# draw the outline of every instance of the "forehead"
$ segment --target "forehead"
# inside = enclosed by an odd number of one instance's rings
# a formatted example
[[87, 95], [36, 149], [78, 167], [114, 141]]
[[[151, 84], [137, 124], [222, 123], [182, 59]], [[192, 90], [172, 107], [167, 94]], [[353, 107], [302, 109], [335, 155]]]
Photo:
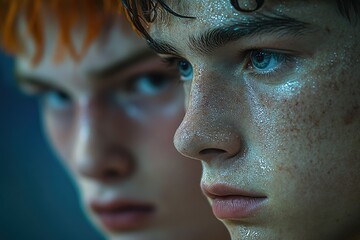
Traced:
[[[196, 35], [211, 28], [221, 27], [231, 22], [239, 21], [246, 24], [249, 19], [256, 17], [260, 18], [265, 14], [268, 16], [280, 15], [287, 16], [311, 23], [315, 22], [319, 19], [326, 19], [328, 15], [335, 16], [340, 16], [337, 10], [335, 1], [307, 0], [297, 1], [291, 0], [287, 1], [279, 0], [265, 0], [264, 4], [259, 10], [252, 12], [241, 12], [235, 9], [231, 4], [230, 0], [216, 0], [208, 1], [204, 0], [184, 1], [179, 2], [171, 0], [169, 5], [174, 11], [182, 15], [194, 17], [196, 19], [190, 19], [180, 18], [172, 15], [161, 9], [159, 16], [156, 20], [150, 27], [150, 35], [154, 38], [170, 38], [175, 36], [182, 37], [187, 33], [191, 33], [191, 35]], [[175, 31], [183, 33], [181, 34], [174, 34]], [[245, 2], [252, 2], [250, 1], [242, 1]]]
[[[53, 78], [57, 76], [57, 73], [61, 73], [61, 77], [65, 74], [71, 74], [84, 75], [89, 72], [94, 71], [101, 70], [118, 61], [124, 60], [147, 47], [144, 41], [123, 24], [123, 19], [114, 20], [111, 25], [105, 26], [103, 30], [91, 44], [82, 58], [78, 61], [72, 59], [69, 55], [65, 53], [65, 58], [61, 61], [56, 61], [55, 56], [59, 41], [58, 30], [58, 23], [52, 18], [46, 18], [44, 28], [44, 34], [43, 57], [38, 65], [32, 66], [33, 55], [35, 48], [33, 42], [23, 26], [25, 24], [22, 20], [19, 23], [20, 36], [24, 39], [30, 39], [23, 42], [26, 50], [26, 54], [20, 55], [16, 59], [18, 71], [26, 74], [39, 75], [45, 78]], [[87, 33], [87, 27], [84, 23], [76, 26], [72, 29], [71, 36], [71, 41], [77, 53], [80, 52], [83, 47], [84, 40]], [[67, 51], [67, 48], [62, 51]]]
[[[165, 1], [169, 6], [172, 9], [176, 12], [182, 15], [191, 16], [204, 21], [208, 20], [213, 19], [214, 14], [221, 13], [223, 18], [216, 18], [216, 20], [222, 20], [230, 17], [243, 15], [243, 16], [255, 14], [262, 11], [263, 9], [267, 10], [271, 10], [279, 13], [297, 10], [304, 6], [310, 6], [315, 7], [320, 4], [325, 3], [334, 5], [337, 2], [330, 0], [331, 1], [319, 0], [286, 0], [288, 1], [280, 0], [264, 0], [264, 2], [258, 10], [254, 11], [244, 12], [246, 11], [241, 12], [235, 9], [232, 5], [231, 0], [200, 0], [186, 1], [182, 0], [178, 1], [172, 0]], [[256, 8], [253, 6], [257, 6], [256, 0], [238, 0], [240, 7], [245, 9], [248, 8]], [[168, 20], [170, 19], [166, 18], [172, 15], [163, 14], [167, 12], [161, 11], [161, 17], [164, 17], [164, 19]], [[168, 15], [167, 17], [164, 15]]]
[[[169, 7], [178, 13], [184, 16], [192, 17], [196, 18], [196, 22], [200, 23], [203, 25], [216, 24], [220, 24], [230, 18], [245, 16], [245, 15], [234, 9], [231, 4], [229, 0], [214, 0], [208, 1], [204, 0], [184, 1], [176, 1], [172, 0], [168, 2]], [[167, 27], [175, 25], [179, 23], [191, 23], [195, 20], [176, 17], [160, 8], [157, 20], [153, 26], [160, 27], [162, 26]], [[273, 0], [271, 5], [273, 5], [278, 1]], [[282, 7], [281, 3], [279, 7]]]

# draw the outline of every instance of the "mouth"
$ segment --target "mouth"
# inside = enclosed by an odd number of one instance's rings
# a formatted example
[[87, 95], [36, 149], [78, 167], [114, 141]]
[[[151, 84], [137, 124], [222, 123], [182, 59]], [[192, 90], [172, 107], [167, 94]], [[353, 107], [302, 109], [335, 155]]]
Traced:
[[223, 220], [243, 220], [248, 219], [255, 216], [259, 211], [265, 204], [267, 197], [261, 194], [253, 192], [249, 192], [226, 185], [222, 184], [206, 185], [202, 183], [202, 189], [205, 195], [210, 199], [212, 207], [213, 212], [216, 217]]
[[100, 221], [100, 222], [105, 229], [111, 232], [121, 232], [135, 230], [143, 227], [149, 222], [155, 211], [155, 206], [152, 204], [133, 200], [125, 199], [120, 199], [107, 202], [99, 202], [93, 201], [90, 205], [91, 210], [93, 211]]

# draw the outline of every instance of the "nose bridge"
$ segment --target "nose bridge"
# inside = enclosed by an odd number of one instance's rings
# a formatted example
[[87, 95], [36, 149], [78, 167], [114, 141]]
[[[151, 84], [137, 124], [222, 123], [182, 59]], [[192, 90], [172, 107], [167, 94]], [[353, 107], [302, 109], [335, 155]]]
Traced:
[[224, 82], [217, 73], [209, 72], [197, 77], [193, 82], [189, 96], [187, 110], [183, 121], [177, 131], [174, 139], [175, 145], [179, 152], [188, 157], [201, 160], [209, 160], [216, 157], [229, 158], [235, 155], [241, 151], [243, 146], [240, 134], [238, 133], [230, 114], [234, 105], [233, 100], [229, 99], [228, 93], [232, 91]]
[[201, 111], [203, 117], [208, 117], [216, 113], [217, 109], [221, 106], [225, 104], [224, 92], [223, 92], [226, 88], [220, 85], [216, 80], [217, 76], [213, 73], [206, 74], [208, 75], [203, 74], [199, 77], [194, 82], [191, 88], [188, 106], [188, 111]]
[[79, 101], [76, 128], [74, 136], [73, 157], [74, 166], [78, 174], [84, 177], [103, 181], [114, 180], [121, 178], [128, 175], [132, 164], [130, 157], [131, 157], [121, 139], [117, 138], [119, 128], [113, 129], [114, 125], [111, 123], [117, 120], [112, 118], [111, 111], [106, 104], [95, 99], [88, 98], [81, 101]]
[[77, 112], [76, 121], [73, 138], [74, 144], [73, 149], [73, 158], [76, 165], [83, 164], [80, 162], [85, 160], [83, 159], [89, 159], [88, 155], [91, 155], [90, 151], [92, 143], [91, 135], [93, 135], [94, 128], [93, 126], [94, 121], [90, 113], [89, 108], [89, 102], [85, 100], [79, 102], [77, 106], [78, 110]]
[[96, 141], [98, 141], [97, 135], [102, 135], [101, 131], [99, 127], [101, 126], [102, 118], [105, 115], [100, 113], [101, 106], [95, 102], [95, 100], [89, 97], [84, 97], [78, 100], [77, 107], [78, 109], [76, 119], [76, 127], [74, 137], [75, 154], [75, 158], [78, 159], [82, 156], [86, 155], [91, 154], [92, 146], [96, 146]]

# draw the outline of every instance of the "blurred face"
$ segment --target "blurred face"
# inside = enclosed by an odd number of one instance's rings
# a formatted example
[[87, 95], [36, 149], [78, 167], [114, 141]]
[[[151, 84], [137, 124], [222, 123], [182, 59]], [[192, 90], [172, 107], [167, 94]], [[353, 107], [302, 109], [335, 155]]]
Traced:
[[216, 217], [223, 221], [229, 230], [233, 239], [360, 239], [360, 46], [359, 25], [351, 25], [339, 12], [335, 1], [280, 1], [271, 0], [265, 1], [264, 6], [255, 12], [241, 12], [234, 9], [228, 0], [209, 1], [197, 0], [182, 3], [182, 7], [169, 5], [181, 14], [196, 17], [196, 19], [186, 19], [170, 16], [166, 24], [156, 20], [149, 31], [155, 42], [152, 46], [166, 58], [176, 58], [185, 85], [187, 112], [175, 136], [175, 144], [178, 150], [185, 155], [202, 161], [203, 166], [202, 189], [209, 199]]
[[[50, 140], [73, 177], [78, 186], [84, 208], [95, 224], [99, 226], [110, 239], [144, 239], [148, 240], [189, 239], [220, 239], [226, 237], [226, 229], [214, 218], [208, 205], [199, 188], [201, 169], [200, 164], [186, 159], [177, 153], [173, 145], [173, 135], [183, 116], [183, 91], [178, 82], [179, 77], [176, 69], [171, 69], [155, 55], [147, 49], [143, 41], [128, 29], [115, 23], [106, 34], [102, 34], [91, 46], [84, 58], [79, 63], [68, 58], [58, 64], [54, 62], [54, 52], [56, 41], [56, 25], [48, 18], [45, 30], [46, 36], [45, 54], [39, 65], [31, 66], [31, 56], [22, 56], [17, 59], [17, 67], [20, 84], [26, 91], [40, 96], [45, 125]], [[80, 48], [84, 35], [80, 25], [74, 32], [72, 41]], [[30, 42], [27, 47], [31, 50]]]

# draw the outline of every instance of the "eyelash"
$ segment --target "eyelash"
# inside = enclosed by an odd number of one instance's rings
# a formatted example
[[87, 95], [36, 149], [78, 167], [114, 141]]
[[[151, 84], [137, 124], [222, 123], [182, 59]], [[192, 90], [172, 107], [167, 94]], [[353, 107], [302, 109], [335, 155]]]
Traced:
[[[285, 73], [287, 69], [291, 69], [295, 64], [297, 60], [297, 57], [291, 54], [275, 50], [269, 49], [264, 49], [258, 48], [260, 49], [251, 49], [240, 53], [240, 62], [243, 62], [241, 72], [245, 73], [246, 75], [256, 79], [260, 81], [267, 82], [274, 82], [273, 79], [277, 75]], [[275, 54], [283, 55], [284, 59], [276, 68], [270, 71], [261, 71], [252, 66], [251, 54], [255, 52], [255, 51], [264, 52]], [[170, 67], [174, 67], [180, 61], [186, 61], [186, 59], [178, 57], [165, 57], [161, 59], [166, 65]], [[181, 83], [185, 81], [180, 80]]]
[[[167, 67], [172, 68], [176, 68], [174, 69], [178, 70], [178, 63], [181, 61], [187, 61], [186, 59], [178, 57], [162, 57], [161, 60]], [[178, 84], [183, 84], [184, 82], [181, 78], [180, 73], [178, 78]]]
[[173, 67], [180, 61], [184, 59], [177, 57], [165, 57], [167, 58], [163, 57], [165, 58], [161, 58], [161, 61], [168, 67]]
[[40, 104], [41, 106], [45, 106], [45, 100], [47, 95], [51, 93], [55, 93], [62, 96], [63, 97], [69, 99], [66, 101], [72, 101], [70, 96], [66, 93], [63, 91], [52, 87], [44, 86], [31, 86], [31, 90], [27, 91], [25, 94], [36, 99]]
[[[248, 72], [245, 73], [261, 81], [268, 82], [269, 82], [269, 77], [270, 79], [278, 75], [286, 72], [286, 70], [292, 68], [295, 64], [297, 60], [297, 57], [288, 53], [280, 52], [275, 50], [267, 49], [253, 49], [246, 51], [243, 55], [242, 59], [244, 59], [245, 63], [245, 67]], [[270, 71], [262, 71], [258, 70], [253, 66], [252, 65], [251, 58], [251, 54], [256, 51], [272, 53], [273, 54], [279, 54], [283, 55], [284, 59], [276, 68]]]

